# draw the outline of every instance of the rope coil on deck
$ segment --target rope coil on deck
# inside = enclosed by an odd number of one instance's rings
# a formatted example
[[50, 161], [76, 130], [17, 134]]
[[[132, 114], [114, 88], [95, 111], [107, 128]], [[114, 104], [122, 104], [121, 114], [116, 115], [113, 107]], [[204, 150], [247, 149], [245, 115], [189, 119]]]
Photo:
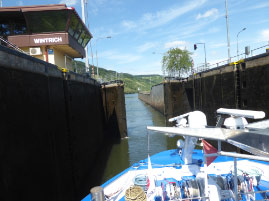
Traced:
[[145, 201], [147, 200], [146, 195], [143, 189], [139, 186], [132, 186], [128, 188], [125, 192], [125, 200], [128, 201]]

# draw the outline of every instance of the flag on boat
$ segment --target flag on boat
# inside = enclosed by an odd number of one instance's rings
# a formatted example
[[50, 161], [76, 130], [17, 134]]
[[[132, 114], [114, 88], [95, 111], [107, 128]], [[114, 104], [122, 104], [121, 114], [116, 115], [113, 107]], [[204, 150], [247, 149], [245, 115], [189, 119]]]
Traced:
[[[205, 154], [209, 154], [216, 153], [219, 151], [217, 149], [205, 140], [202, 140], [203, 144], [203, 146]], [[207, 157], [207, 166], [209, 166], [217, 157], [218, 156], [214, 156], [210, 157]]]
[[148, 157], [148, 168], [147, 175], [148, 173], [147, 182], [147, 199], [150, 200], [151, 200], [151, 197], [155, 198], [154, 197], [155, 187], [155, 183], [154, 179], [152, 166], [149, 154]]

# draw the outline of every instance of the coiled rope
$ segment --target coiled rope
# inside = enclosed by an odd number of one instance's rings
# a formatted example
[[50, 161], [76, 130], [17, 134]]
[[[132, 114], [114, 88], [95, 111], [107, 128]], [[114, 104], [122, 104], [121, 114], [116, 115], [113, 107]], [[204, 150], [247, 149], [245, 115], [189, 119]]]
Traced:
[[143, 189], [139, 186], [132, 186], [128, 188], [125, 192], [125, 200], [128, 201], [145, 201], [147, 200], [146, 195]]

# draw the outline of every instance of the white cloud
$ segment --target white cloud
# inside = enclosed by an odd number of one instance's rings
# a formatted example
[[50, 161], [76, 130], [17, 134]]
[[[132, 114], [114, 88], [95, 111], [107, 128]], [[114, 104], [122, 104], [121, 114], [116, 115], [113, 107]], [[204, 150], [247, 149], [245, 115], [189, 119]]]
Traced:
[[155, 13], [148, 13], [144, 14], [141, 18], [136, 21], [124, 20], [121, 24], [124, 28], [129, 29], [141, 30], [145, 30], [161, 26], [168, 23], [173, 20], [184, 14], [193, 10], [199, 7], [204, 4], [207, 0], [191, 0], [193, 1], [188, 1], [188, 4], [182, 5], [176, 7], [172, 7], [168, 9], [159, 11]]
[[218, 48], [227, 46], [227, 42], [223, 42], [221, 43], [215, 43], [211, 45], [211, 48]]
[[61, 4], [66, 4], [68, 6], [72, 6], [78, 4], [78, 0], [62, 0], [58, 3]]
[[261, 41], [269, 41], [269, 29], [264, 29], [266, 30], [262, 30], [260, 33], [260, 34], [261, 38], [260, 36]]
[[[240, 13], [244, 12], [244, 13], [254, 10], [260, 9], [264, 9], [269, 7], [269, 2], [260, 3], [257, 1], [253, 1], [254, 4], [244, 8], [244, 7], [240, 9], [236, 9], [231, 11], [231, 13]], [[239, 6], [235, 5], [230, 6], [236, 8]], [[244, 1], [241, 5], [243, 4], [244, 6]], [[240, 4], [241, 3], [237, 4], [240, 5]]]
[[246, 8], [250, 10], [257, 9], [261, 9], [269, 7], [269, 2], [264, 2], [266, 3], [257, 4], [254, 6], [248, 8]]
[[140, 52], [144, 52], [152, 48], [156, 47], [157, 44], [152, 42], [146, 42], [148, 43], [144, 43], [143, 45], [137, 47], [137, 51]]
[[[217, 43], [211, 43], [209, 44], [209, 48], [214, 48], [212, 49], [216, 48], [220, 48], [227, 47], [227, 42], [221, 42]], [[231, 47], [232, 45], [236, 45], [238, 43], [235, 41], [231, 42], [230, 43]], [[238, 42], [240, 43], [243, 42], [239, 40]]]
[[207, 11], [203, 14], [201, 14], [199, 13], [196, 18], [198, 20], [203, 18], [214, 17], [218, 15], [218, 9], [214, 8], [211, 9]]
[[139, 60], [140, 58], [141, 60], [141, 56], [136, 54], [132, 54], [124, 53], [116, 51], [110, 50], [112, 51], [106, 51], [100, 54], [99, 58], [101, 57], [107, 59], [113, 60], [115, 61], [114, 64], [126, 64], [134, 62]]
[[129, 65], [125, 65], [125, 67], [123, 67], [127, 70], [128, 68], [128, 73], [129, 73], [133, 75], [142, 75], [157, 74], [162, 75], [162, 66], [161, 59], [158, 61], [143, 61], [143, 63], [138, 65], [137, 63], [132, 64], [128, 66]]
[[21, 0], [17, 2], [18, 6], [23, 6], [23, 1]]
[[137, 25], [135, 22], [131, 21], [124, 20], [123, 22], [122, 20], [122, 24], [121, 22], [122, 26], [123, 26], [128, 29], [131, 29], [136, 27]]
[[164, 48], [168, 49], [169, 48], [173, 48], [177, 47], [181, 49], [185, 49], [188, 44], [186, 41], [171, 41], [173, 42], [168, 42], [164, 44]]
[[88, 2], [91, 10], [91, 13], [96, 14], [98, 13], [99, 9], [100, 6], [104, 4], [103, 3], [106, 1], [104, 0], [91, 0]]
[[87, 2], [89, 6], [90, 12], [95, 15], [97, 15], [100, 9], [101, 10], [105, 8], [110, 8], [113, 4], [113, 6], [122, 4], [122, 0], [86, 0], [89, 2]]

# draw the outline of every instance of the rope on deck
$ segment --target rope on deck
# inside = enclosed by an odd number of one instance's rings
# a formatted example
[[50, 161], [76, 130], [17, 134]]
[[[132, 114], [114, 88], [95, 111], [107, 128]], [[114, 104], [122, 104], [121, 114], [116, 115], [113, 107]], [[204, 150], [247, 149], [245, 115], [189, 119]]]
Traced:
[[145, 201], [147, 200], [146, 195], [142, 188], [139, 186], [132, 186], [128, 188], [125, 192], [125, 200], [128, 201]]

